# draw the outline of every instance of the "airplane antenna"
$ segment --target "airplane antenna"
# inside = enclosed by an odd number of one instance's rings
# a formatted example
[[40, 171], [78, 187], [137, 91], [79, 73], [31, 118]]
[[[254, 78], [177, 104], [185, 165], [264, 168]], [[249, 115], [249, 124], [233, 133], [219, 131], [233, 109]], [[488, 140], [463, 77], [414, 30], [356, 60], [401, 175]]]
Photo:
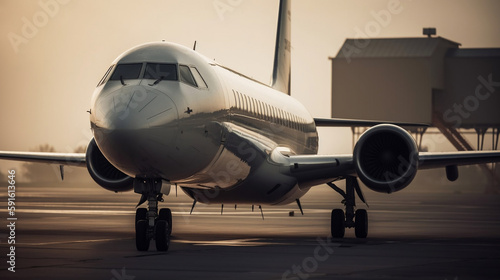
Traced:
[[254, 205], [252, 205], [252, 212], [254, 212]]
[[304, 213], [299, 199], [296, 199], [297, 204], [300, 210], [302, 215], [304, 215]]
[[221, 216], [223, 213], [223, 209], [224, 205], [222, 203], [221, 205]]
[[196, 49], [196, 46], [197, 42], [195, 39], [193, 47], [193, 51], [197, 50]]
[[196, 198], [193, 202], [191, 209], [190, 214], [191, 215], [195, 206], [197, 202]]
[[259, 205], [259, 208], [261, 212], [262, 219], [264, 220], [264, 218], [263, 211], [261, 205]]

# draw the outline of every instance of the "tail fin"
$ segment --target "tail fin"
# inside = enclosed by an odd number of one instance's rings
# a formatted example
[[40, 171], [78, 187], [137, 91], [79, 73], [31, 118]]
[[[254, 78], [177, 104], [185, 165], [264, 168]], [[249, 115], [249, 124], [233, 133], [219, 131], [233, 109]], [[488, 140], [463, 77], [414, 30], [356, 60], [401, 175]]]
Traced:
[[291, 23], [290, 0], [280, 0], [277, 35], [276, 36], [276, 41], [274, 63], [271, 86], [275, 89], [290, 95], [291, 59]]

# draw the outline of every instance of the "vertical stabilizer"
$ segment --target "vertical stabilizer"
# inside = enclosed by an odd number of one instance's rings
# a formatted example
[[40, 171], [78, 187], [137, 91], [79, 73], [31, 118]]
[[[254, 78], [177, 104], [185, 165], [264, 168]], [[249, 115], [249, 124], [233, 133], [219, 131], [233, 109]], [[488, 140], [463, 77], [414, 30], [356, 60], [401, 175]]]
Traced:
[[291, 60], [291, 25], [290, 0], [280, 0], [277, 35], [276, 36], [276, 41], [274, 63], [271, 86], [275, 89], [290, 95]]

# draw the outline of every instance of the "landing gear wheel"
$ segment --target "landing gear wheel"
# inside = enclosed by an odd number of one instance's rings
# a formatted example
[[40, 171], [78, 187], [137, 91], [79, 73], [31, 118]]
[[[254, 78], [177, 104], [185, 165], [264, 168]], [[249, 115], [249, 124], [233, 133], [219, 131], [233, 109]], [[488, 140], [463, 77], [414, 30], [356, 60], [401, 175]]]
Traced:
[[166, 220], [169, 226], [168, 227], [169, 232], [167, 233], [170, 235], [172, 231], [172, 214], [170, 209], [168, 208], [163, 208], [159, 210], [158, 220]]
[[136, 247], [138, 251], [145, 251], [149, 250], [150, 240], [147, 235], [148, 231], [148, 221], [146, 220], [139, 220], [136, 224]]
[[158, 202], [163, 202], [162, 185], [162, 178], [144, 178], [136, 177], [134, 180], [134, 192], [142, 194], [138, 206], [147, 201], [147, 209], [142, 208], [136, 209], [136, 246], [138, 251], [147, 251], [149, 248], [151, 238], [156, 241], [156, 247], [158, 251], [165, 251], [169, 250], [172, 219], [172, 215], [169, 208], [158, 210]]
[[135, 222], [136, 226], [139, 220], [147, 220], [147, 209], [145, 208], [138, 208], [137, 210], [136, 208]]
[[170, 244], [170, 240], [169, 227], [168, 222], [165, 220], [158, 220], [155, 226], [155, 233], [156, 247], [158, 251], [168, 251], [168, 249]]
[[357, 238], [365, 238], [367, 237], [368, 229], [368, 220], [367, 211], [363, 209], [357, 209], [355, 213], [355, 234]]
[[345, 233], [345, 218], [344, 211], [341, 209], [334, 209], [333, 211], [332, 209], [331, 220], [331, 233], [333, 238], [343, 238]]

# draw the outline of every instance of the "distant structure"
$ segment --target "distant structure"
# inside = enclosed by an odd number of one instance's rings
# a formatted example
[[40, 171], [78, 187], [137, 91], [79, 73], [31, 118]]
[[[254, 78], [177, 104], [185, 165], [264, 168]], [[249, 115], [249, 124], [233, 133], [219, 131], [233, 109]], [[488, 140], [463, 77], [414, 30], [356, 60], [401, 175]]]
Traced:
[[432, 27], [428, 28], [424, 28], [423, 31], [423, 35], [427, 35], [429, 38], [433, 35], [436, 35], [437, 34], [436, 29], [437, 28], [433, 28]]
[[[463, 137], [464, 129], [473, 129], [477, 135], [477, 150], [483, 150], [485, 134], [491, 134], [492, 149], [498, 149], [500, 129], [500, 48], [460, 48], [460, 44], [441, 37], [431, 37], [436, 34], [436, 28], [424, 28], [423, 34], [428, 37], [412, 38], [380, 38], [346, 39], [336, 57], [330, 57], [332, 64], [332, 117], [425, 123], [439, 129], [458, 150], [474, 150], [473, 146]], [[482, 165], [489, 177], [500, 184], [500, 178], [492, 166]], [[421, 142], [425, 129], [415, 131], [418, 144]], [[353, 128], [353, 140], [363, 131]]]

